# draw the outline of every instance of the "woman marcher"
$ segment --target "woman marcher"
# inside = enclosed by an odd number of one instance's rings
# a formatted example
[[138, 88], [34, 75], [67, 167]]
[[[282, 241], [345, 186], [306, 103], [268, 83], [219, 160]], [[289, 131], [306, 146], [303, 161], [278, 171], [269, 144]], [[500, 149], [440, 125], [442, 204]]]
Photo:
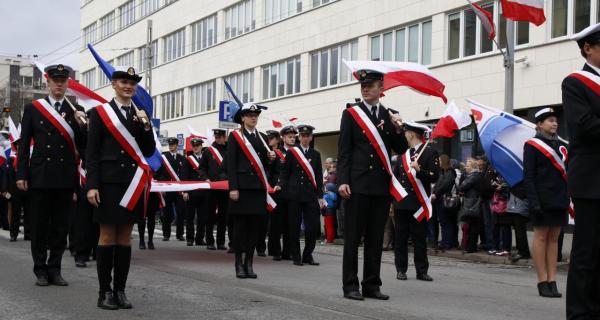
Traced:
[[[145, 192], [130, 194], [128, 190], [136, 186], [149, 187], [143, 185], [145, 178], [149, 178], [150, 169], [143, 158], [151, 156], [154, 152], [156, 147], [151, 125], [145, 112], [134, 107], [131, 99], [136, 91], [136, 87], [142, 77], [136, 74], [134, 68], [115, 70], [112, 75], [112, 84], [116, 97], [108, 103], [95, 108], [90, 111], [88, 140], [86, 157], [87, 161], [87, 199], [94, 207], [94, 220], [100, 224], [100, 236], [97, 249], [97, 271], [100, 288], [99, 292], [98, 307], [109, 310], [133, 308], [124, 293], [131, 260], [131, 236], [133, 225], [141, 220], [144, 213], [145, 201]], [[138, 186], [135, 176], [141, 177]], [[111, 290], [111, 278], [115, 280]], [[127, 202], [127, 207], [120, 205]]]
[[454, 240], [457, 236], [456, 231], [457, 220], [456, 216], [459, 204], [454, 193], [456, 174], [450, 163], [450, 158], [444, 154], [439, 157], [440, 167], [440, 175], [433, 189], [431, 197], [434, 212], [436, 212], [441, 228], [441, 241], [438, 248], [442, 250], [450, 249], [455, 246]]
[[256, 127], [261, 109], [266, 109], [266, 107], [249, 104], [245, 104], [234, 114], [234, 121], [241, 124], [241, 128], [231, 132], [228, 140], [226, 164], [227, 168], [229, 185], [229, 213], [233, 221], [233, 247], [235, 255], [235, 262], [236, 278], [257, 278], [257, 274], [253, 270], [253, 257], [258, 237], [259, 219], [267, 214], [267, 210], [268, 164], [275, 159], [275, 152], [269, 150], [266, 146], [267, 136], [259, 132]]
[[536, 113], [535, 118], [537, 126], [537, 132], [535, 137], [527, 142], [524, 147], [524, 181], [530, 208], [531, 218], [534, 228], [533, 257], [538, 279], [538, 290], [541, 297], [561, 297], [556, 284], [557, 244], [561, 229], [568, 221], [567, 214], [570, 202], [565, 177], [566, 145], [559, 140], [557, 135], [558, 123], [556, 114], [552, 108], [544, 108]]
[[465, 167], [466, 175], [458, 187], [458, 191], [464, 195], [463, 205], [459, 213], [461, 221], [463, 221], [463, 250], [467, 253], [473, 253], [477, 251], [477, 244], [480, 226], [481, 205], [481, 198], [480, 189], [482, 176], [477, 161], [473, 158], [469, 158], [466, 163]]

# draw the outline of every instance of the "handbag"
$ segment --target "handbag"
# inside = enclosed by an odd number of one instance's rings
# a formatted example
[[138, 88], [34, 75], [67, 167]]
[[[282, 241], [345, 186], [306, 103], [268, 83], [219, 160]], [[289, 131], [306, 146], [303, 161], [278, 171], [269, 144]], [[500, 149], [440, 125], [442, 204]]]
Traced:
[[505, 214], [507, 209], [508, 201], [507, 197], [503, 194], [500, 192], [495, 191], [493, 195], [491, 203], [491, 209], [494, 214], [501, 215]]
[[456, 193], [455, 188], [456, 190], [456, 184], [454, 184], [452, 189], [451, 192], [443, 195], [443, 205], [445, 209], [455, 210], [459, 208], [460, 206], [460, 198]]
[[481, 198], [477, 197], [479, 198], [465, 198], [462, 206], [459, 212], [460, 220], [463, 221], [470, 219], [478, 219], [480, 215], [480, 212]]

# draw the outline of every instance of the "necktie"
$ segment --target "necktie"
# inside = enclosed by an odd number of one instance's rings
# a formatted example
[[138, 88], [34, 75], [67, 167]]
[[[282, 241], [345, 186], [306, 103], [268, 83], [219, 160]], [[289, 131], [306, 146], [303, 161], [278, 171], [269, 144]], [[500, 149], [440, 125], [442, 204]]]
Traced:
[[60, 113], [60, 111], [61, 103], [57, 101], [57, 102], [54, 103], [54, 108], [55, 106], [56, 111]]
[[130, 109], [132, 109], [128, 106], [121, 106], [121, 109], [124, 110], [125, 114], [125, 116], [128, 121], [131, 120], [131, 114]]
[[414, 160], [415, 156], [415, 150], [414, 148], [410, 148], [410, 154], [411, 160]]
[[255, 133], [253, 132], [249, 134], [251, 135], [250, 136], [255, 139], [256, 139]]
[[375, 105], [376, 106], [372, 106], [371, 109], [371, 113], [373, 117], [373, 118], [377, 119], [377, 106]]

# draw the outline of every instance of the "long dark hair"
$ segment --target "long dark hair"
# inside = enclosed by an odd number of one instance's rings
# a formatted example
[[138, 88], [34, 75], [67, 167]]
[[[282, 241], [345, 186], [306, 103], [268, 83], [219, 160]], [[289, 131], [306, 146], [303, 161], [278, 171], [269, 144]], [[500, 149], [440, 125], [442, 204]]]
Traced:
[[450, 171], [448, 170], [453, 170], [451, 165], [449, 156], [445, 154], [439, 155], [440, 167], [444, 173]]

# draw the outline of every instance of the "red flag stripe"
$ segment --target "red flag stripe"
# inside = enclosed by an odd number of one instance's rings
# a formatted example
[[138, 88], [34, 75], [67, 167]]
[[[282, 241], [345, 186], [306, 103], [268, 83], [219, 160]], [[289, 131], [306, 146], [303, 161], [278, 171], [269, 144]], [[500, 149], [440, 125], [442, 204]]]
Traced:
[[502, 0], [502, 11], [504, 16], [508, 19], [516, 21], [528, 21], [538, 26], [544, 23], [546, 20], [543, 7], [543, 0]]

